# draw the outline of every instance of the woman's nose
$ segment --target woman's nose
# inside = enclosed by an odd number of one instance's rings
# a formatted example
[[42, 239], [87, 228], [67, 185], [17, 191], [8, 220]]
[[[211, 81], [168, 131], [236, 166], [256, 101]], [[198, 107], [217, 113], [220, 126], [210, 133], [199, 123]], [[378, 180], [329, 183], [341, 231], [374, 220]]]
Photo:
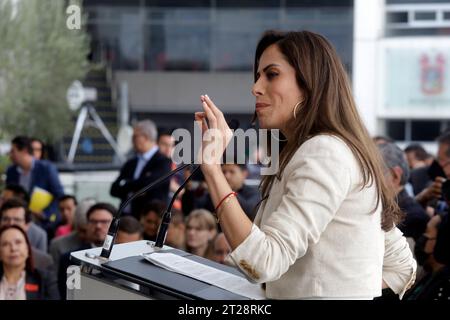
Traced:
[[252, 89], [252, 93], [255, 97], [259, 96], [263, 94], [262, 89], [262, 85], [260, 79], [259, 79], [253, 84]]

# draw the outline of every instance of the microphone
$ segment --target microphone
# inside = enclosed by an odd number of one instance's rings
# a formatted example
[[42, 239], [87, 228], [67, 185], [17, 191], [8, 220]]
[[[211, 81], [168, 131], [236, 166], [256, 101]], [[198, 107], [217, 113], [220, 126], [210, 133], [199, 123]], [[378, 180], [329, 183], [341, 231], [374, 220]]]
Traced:
[[[120, 219], [123, 211], [131, 201], [145, 193], [149, 190], [163, 182], [171, 177], [180, 171], [190, 166], [193, 166], [193, 164], [184, 164], [168, 173], [162, 177], [150, 184], [146, 186], [127, 199], [120, 207], [117, 213], [113, 218], [113, 220], [110, 225], [108, 232], [103, 245], [101, 253], [99, 257], [105, 259], [105, 260], [109, 259], [114, 243], [118, 231], [119, 223]], [[170, 205], [173, 205], [173, 200]]]
[[239, 128], [240, 124], [239, 120], [234, 118], [229, 121], [228, 122], [228, 126], [231, 128], [229, 129], [235, 130]]

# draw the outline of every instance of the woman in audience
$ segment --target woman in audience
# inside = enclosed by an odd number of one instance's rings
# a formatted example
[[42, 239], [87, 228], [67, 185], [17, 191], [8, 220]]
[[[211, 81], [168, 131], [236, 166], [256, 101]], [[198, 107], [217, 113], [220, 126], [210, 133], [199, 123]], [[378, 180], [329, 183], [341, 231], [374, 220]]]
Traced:
[[191, 212], [188, 216], [186, 222], [186, 251], [193, 254], [200, 256], [205, 257], [209, 256], [208, 251], [210, 241], [214, 238], [217, 233], [217, 227], [215, 219], [213, 215], [208, 211], [204, 209], [196, 209]]
[[51, 272], [34, 268], [31, 247], [26, 234], [19, 226], [12, 225], [3, 227], [0, 230], [0, 300], [50, 300], [59, 299], [56, 278]]

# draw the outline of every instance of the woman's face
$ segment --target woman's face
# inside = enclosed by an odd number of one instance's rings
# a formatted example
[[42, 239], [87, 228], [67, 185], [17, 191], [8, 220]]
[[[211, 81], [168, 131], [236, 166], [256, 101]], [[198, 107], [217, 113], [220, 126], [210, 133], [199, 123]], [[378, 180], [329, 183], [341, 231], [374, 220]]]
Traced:
[[143, 227], [144, 231], [145, 234], [150, 237], [153, 237], [157, 235], [158, 230], [160, 223], [160, 219], [159, 215], [155, 212], [150, 210], [147, 214], [141, 217], [140, 221]]
[[186, 226], [186, 242], [187, 246], [193, 248], [197, 248], [202, 247], [208, 245], [208, 241], [213, 238], [213, 231], [201, 227], [200, 221], [196, 218], [191, 218]]
[[[295, 69], [290, 65], [276, 45], [270, 45], [261, 55], [256, 77], [256, 81], [252, 89], [252, 93], [256, 98], [256, 102], [255, 106], [260, 126], [265, 129], [280, 129], [286, 136], [285, 128], [286, 124], [293, 116], [293, 110], [296, 104], [303, 100], [303, 94], [297, 84], [295, 75]], [[300, 109], [297, 107], [297, 114]]]
[[14, 229], [10, 229], [2, 233], [0, 240], [0, 259], [4, 266], [13, 267], [24, 267], [26, 260], [28, 257], [28, 247], [24, 235], [18, 230]]

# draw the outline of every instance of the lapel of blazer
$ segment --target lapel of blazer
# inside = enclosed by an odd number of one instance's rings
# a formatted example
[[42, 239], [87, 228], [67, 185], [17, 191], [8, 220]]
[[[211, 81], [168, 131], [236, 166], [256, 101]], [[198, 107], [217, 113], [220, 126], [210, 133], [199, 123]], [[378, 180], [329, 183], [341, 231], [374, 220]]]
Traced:
[[132, 179], [135, 171], [137, 166], [138, 161], [138, 157], [133, 157], [135, 158], [131, 159], [128, 165], [128, 167], [126, 175], [129, 175]]
[[263, 215], [267, 219], [271, 212], [275, 211], [279, 204], [277, 201], [280, 199], [277, 199], [287, 191], [282, 188], [282, 182], [275, 179], [273, 184], [269, 193], [269, 197], [261, 203], [254, 220], [254, 224], [260, 227], [263, 221]]

